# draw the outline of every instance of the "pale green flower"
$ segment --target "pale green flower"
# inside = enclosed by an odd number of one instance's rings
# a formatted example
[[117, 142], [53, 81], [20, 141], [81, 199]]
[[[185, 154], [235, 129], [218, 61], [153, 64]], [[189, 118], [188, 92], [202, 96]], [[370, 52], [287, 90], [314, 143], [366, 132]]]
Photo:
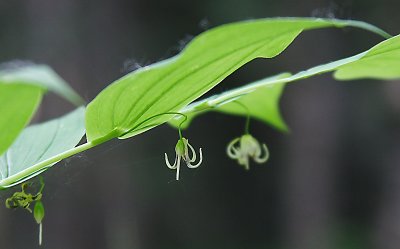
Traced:
[[[193, 147], [191, 146], [186, 138], [182, 137], [178, 141], [175, 147], [176, 157], [175, 155], [175, 160], [173, 165], [170, 164], [168, 158], [167, 153], [165, 153], [165, 161], [168, 168], [178, 171], [176, 173], [176, 180], [179, 180], [179, 176], [181, 159], [186, 162], [187, 167], [192, 168], [197, 168], [202, 162], [202, 150], [200, 147], [199, 154], [200, 158], [198, 163], [197, 164], [193, 164], [196, 160], [196, 153]], [[190, 158], [189, 153], [189, 148], [190, 150], [192, 155]]]
[[251, 157], [255, 162], [260, 164], [264, 163], [268, 160], [269, 156], [269, 152], [267, 146], [264, 144], [260, 145], [260, 144], [251, 134], [246, 134], [242, 136], [237, 138], [236, 138], [229, 143], [227, 147], [227, 153], [229, 157], [233, 159], [238, 161], [239, 165], [243, 165], [246, 170], [249, 170], [249, 157]]

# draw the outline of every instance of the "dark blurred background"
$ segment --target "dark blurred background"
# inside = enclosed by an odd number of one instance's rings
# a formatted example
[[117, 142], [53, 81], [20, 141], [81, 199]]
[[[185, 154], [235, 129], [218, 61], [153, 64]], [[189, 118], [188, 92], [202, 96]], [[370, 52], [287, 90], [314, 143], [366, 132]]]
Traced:
[[[251, 124], [251, 133], [269, 146], [272, 157], [266, 165], [251, 165], [251, 170], [247, 172], [225, 156], [225, 146], [233, 138], [241, 135], [244, 123], [243, 118], [210, 113], [195, 120], [192, 126], [184, 133], [195, 147], [203, 147], [204, 163], [196, 170], [181, 169], [181, 181], [174, 181], [175, 171], [167, 170], [162, 153], [167, 152], [172, 156], [177, 137], [177, 131], [165, 125], [128, 140], [113, 141], [64, 161], [44, 174], [46, 185], [44, 199], [46, 214], [44, 221], [44, 248], [105, 249], [214, 249], [257, 249], [261, 248], [288, 249], [391, 249], [400, 248], [400, 82], [381, 82], [374, 80], [335, 82], [329, 74], [288, 85], [280, 106], [292, 132], [283, 134], [256, 121]], [[318, 1], [218, 0], [186, 1], [117, 0], [111, 1], [46, 0], [12, 1], [0, 0], [0, 61], [27, 60], [50, 65], [88, 101], [114, 80], [134, 69], [175, 55], [194, 36], [205, 30], [224, 23], [254, 18], [284, 16], [310, 16], [348, 18], [367, 21], [397, 35], [400, 30], [399, 1], [391, 0]], [[379, 42], [381, 38], [368, 32], [352, 29], [306, 31], [284, 53], [272, 60], [257, 60], [240, 69], [211, 92], [218, 93], [242, 84], [284, 71], [294, 72], [360, 52]], [[0, 210], [0, 249], [37, 248], [37, 226], [26, 210], [9, 210], [2, 206]], [[41, 106], [35, 122], [59, 116], [74, 107], [50, 93]], [[19, 188], [0, 192], [1, 202]]]

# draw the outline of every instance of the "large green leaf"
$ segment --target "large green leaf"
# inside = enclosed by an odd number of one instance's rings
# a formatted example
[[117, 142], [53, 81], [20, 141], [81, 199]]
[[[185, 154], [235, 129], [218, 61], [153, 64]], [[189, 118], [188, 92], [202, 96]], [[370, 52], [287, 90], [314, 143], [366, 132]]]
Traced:
[[35, 85], [41, 87], [45, 90], [49, 90], [54, 92], [63, 97], [72, 103], [78, 106], [83, 105], [84, 101], [63, 79], [49, 67], [45, 65], [27, 64], [23, 65], [12, 66], [6, 69], [0, 70], [0, 83], [5, 84], [15, 84], [15, 83]]
[[10, 146], [22, 130], [29, 122], [36, 110], [42, 98], [43, 92], [41, 88], [32, 85], [10, 84], [11, 85], [0, 84], [0, 151], [0, 155]]
[[172, 117], [168, 115], [153, 117], [161, 113], [177, 111], [199, 97], [219, 83], [226, 77], [246, 63], [258, 57], [271, 58], [279, 54], [304, 30], [333, 26], [342, 27], [347, 25], [365, 28], [374, 31], [378, 31], [364, 23], [348, 21], [298, 18], [265, 19], [236, 23], [225, 25], [209, 30], [198, 36], [177, 56], [138, 70], [116, 81], [100, 93], [88, 106], [86, 116], [87, 139], [94, 142], [114, 137], [127, 138], [140, 133], [158, 124], [166, 122]]
[[6, 188], [15, 185], [40, 173], [58, 161], [52, 161], [47, 164], [42, 164], [58, 154], [69, 150], [77, 145], [85, 133], [84, 122], [84, 116], [85, 108], [81, 107], [62, 117], [40, 124], [30, 126], [25, 129], [6, 152], [0, 158], [0, 188]]
[[336, 71], [334, 75], [336, 79], [342, 80], [346, 80], [362, 78], [389, 79], [396, 79], [400, 78], [400, 35], [397, 36], [380, 43], [371, 49], [360, 59], [342, 66]]
[[[219, 111], [246, 116], [248, 112], [243, 112], [243, 107], [230, 102], [235, 99], [246, 105], [249, 110], [251, 115], [276, 127], [271, 121], [265, 120], [260, 116], [254, 115], [253, 109], [262, 112], [261, 106], [270, 104], [264, 108], [264, 115], [273, 117], [277, 114], [280, 118], [278, 104], [271, 105], [271, 102], [277, 101], [279, 97], [278, 93], [265, 87], [270, 86], [274, 86], [303, 79], [326, 72], [335, 71], [334, 75], [336, 79], [343, 80], [363, 78], [390, 79], [400, 79], [400, 34], [380, 43], [368, 50], [354, 56], [322, 65], [317, 66], [290, 76], [290, 74], [282, 74], [274, 77], [270, 77], [218, 95], [212, 96], [206, 99], [194, 102], [179, 111], [188, 116], [188, 120], [181, 127], [185, 128], [189, 125], [190, 121], [198, 115], [211, 110]], [[176, 128], [182, 121], [182, 116], [178, 115], [168, 122]]]

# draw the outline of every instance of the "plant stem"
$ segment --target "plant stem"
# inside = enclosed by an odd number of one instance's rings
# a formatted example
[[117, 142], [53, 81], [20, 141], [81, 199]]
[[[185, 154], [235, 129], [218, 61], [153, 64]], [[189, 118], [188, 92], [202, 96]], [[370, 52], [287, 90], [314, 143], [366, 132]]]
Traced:
[[206, 111], [213, 108], [218, 107], [218, 106], [238, 99], [243, 96], [248, 94], [258, 89], [276, 84], [280, 84], [287, 83], [304, 79], [309, 77], [328, 72], [335, 70], [341, 66], [357, 60], [363, 57], [369, 51], [366, 51], [359, 54], [336, 61], [329, 63], [317, 66], [304, 71], [301, 71], [297, 73], [292, 75], [289, 73], [284, 73], [254, 82], [255, 83], [248, 84], [241, 87], [230, 90], [221, 94], [212, 96], [206, 99], [194, 102], [187, 107], [180, 110], [181, 113], [186, 114], [201, 111]]
[[245, 134], [249, 134], [250, 118], [250, 111], [247, 107], [247, 106], [242, 103], [238, 101], [234, 101], [234, 103], [238, 104], [240, 106], [245, 110], [247, 115], [246, 114], [246, 118], [245, 129], [244, 130]]

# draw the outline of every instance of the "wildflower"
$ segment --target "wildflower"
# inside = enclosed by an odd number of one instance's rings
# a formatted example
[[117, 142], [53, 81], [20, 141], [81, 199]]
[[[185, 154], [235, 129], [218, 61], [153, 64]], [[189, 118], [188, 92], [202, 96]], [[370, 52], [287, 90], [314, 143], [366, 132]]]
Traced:
[[40, 177], [40, 188], [36, 195], [30, 194], [32, 193], [27, 193], [27, 189], [31, 184], [30, 182], [21, 184], [21, 192], [15, 192], [11, 197], [7, 198], [5, 203], [7, 208], [12, 208], [12, 209], [21, 207], [32, 213], [30, 206], [35, 201], [34, 211], [33, 212], [34, 218], [39, 225], [39, 245], [43, 244], [42, 243], [42, 221], [44, 217], [44, 207], [41, 201], [42, 197], [42, 192], [45, 185], [42, 177]]
[[5, 203], [7, 208], [16, 208], [21, 207], [32, 213], [32, 209], [31, 211], [30, 206], [31, 203], [36, 201], [40, 201], [42, 197], [42, 195], [41, 191], [35, 195], [26, 192], [27, 187], [31, 184], [29, 183], [23, 183], [21, 187], [22, 191], [20, 192], [15, 192], [11, 197], [7, 198]]
[[[260, 144], [253, 136], [249, 134], [245, 134], [240, 137], [236, 138], [229, 143], [227, 147], [227, 153], [229, 157], [238, 161], [239, 165], [243, 165], [246, 170], [249, 170], [249, 157], [251, 157], [255, 162], [260, 164], [264, 163], [268, 160], [269, 156], [269, 152], [267, 146], [264, 144], [260, 145]], [[264, 156], [262, 156], [262, 150], [264, 150]]]
[[[165, 153], [165, 161], [168, 168], [175, 170], [177, 170], [176, 175], [176, 180], [179, 180], [179, 176], [180, 166], [181, 159], [186, 162], [187, 167], [190, 168], [197, 168], [202, 162], [202, 150], [200, 147], [199, 154], [200, 158], [198, 163], [197, 164], [193, 164], [196, 160], [196, 153], [194, 149], [189, 143], [187, 139], [183, 137], [181, 137], [178, 141], [175, 147], [176, 157], [175, 155], [175, 160], [173, 165], [170, 164], [168, 158], [167, 153]], [[189, 149], [190, 149], [192, 156], [191, 158], [189, 155]]]

